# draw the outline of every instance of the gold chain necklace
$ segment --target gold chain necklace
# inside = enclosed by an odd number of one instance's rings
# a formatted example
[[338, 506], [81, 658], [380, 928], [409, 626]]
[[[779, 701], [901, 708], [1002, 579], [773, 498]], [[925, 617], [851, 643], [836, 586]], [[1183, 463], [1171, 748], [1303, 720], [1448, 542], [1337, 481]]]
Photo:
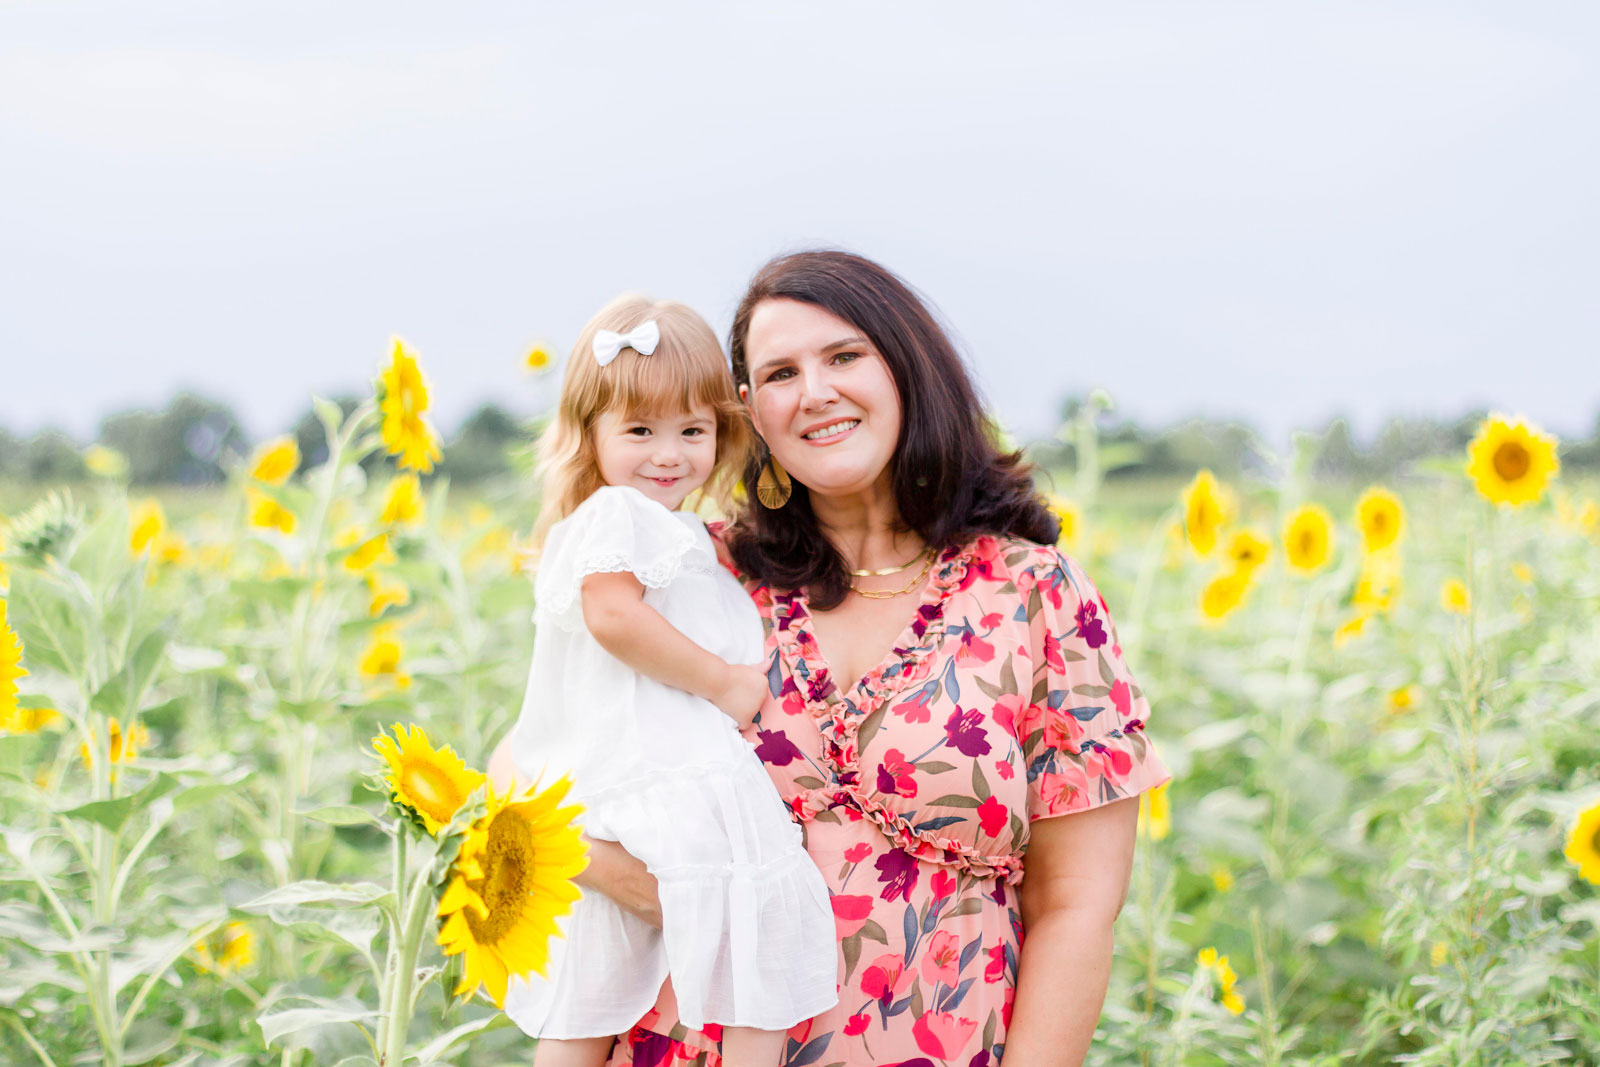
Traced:
[[936, 557], [931, 547], [925, 554], [927, 558], [925, 564], [914, 579], [907, 585], [899, 589], [879, 591], [873, 590], [863, 590], [851, 584], [850, 589], [863, 597], [871, 599], [888, 599], [911, 592], [920, 585], [930, 572]]
[[885, 576], [902, 572], [915, 564], [926, 555], [934, 551], [933, 546], [929, 546], [904, 563], [897, 566], [873, 570], [869, 569], [855, 569], [849, 570], [849, 574], [856, 577], [868, 577]]

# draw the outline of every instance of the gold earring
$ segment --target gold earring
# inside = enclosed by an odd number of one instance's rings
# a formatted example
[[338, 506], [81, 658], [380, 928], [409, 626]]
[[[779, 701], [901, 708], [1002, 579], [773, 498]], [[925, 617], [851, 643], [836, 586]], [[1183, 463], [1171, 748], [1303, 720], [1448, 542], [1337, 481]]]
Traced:
[[762, 506], [770, 510], [781, 509], [788, 501], [792, 493], [792, 482], [787, 473], [774, 457], [769, 457], [768, 462], [762, 469], [756, 488], [756, 495]]

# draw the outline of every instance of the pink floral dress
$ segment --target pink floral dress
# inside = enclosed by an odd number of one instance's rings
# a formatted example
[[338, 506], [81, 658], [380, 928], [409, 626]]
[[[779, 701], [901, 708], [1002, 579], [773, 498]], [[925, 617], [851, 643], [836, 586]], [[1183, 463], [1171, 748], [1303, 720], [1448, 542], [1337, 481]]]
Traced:
[[[768, 627], [772, 696], [751, 729], [758, 753], [806, 835], [806, 848], [829, 883], [839, 945], [840, 1006], [790, 1030], [784, 1067], [905, 1064], [992, 1067], [1004, 1053], [1022, 936], [1018, 897], [1032, 821], [1093, 808], [1158, 786], [1171, 778], [1145, 734], [1148, 703], [1126, 666], [1104, 601], [1077, 563], [1050, 546], [987, 536], [941, 555], [912, 620], [887, 658], [845, 693], [836, 686], [815, 642], [805, 595], [754, 587], [752, 594]], [[717, 1067], [717, 1028], [694, 1032], [678, 1024], [669, 988], [640, 1025], [615, 1046], [611, 1067], [676, 1067], [682, 1060]]]

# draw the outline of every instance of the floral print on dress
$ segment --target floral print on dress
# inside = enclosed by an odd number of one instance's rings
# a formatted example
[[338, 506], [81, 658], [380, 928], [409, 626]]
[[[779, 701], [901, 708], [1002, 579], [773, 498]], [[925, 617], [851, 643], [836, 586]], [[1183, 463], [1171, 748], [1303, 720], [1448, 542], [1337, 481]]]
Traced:
[[[1145, 734], [1149, 703], [1126, 667], [1106, 602], [1076, 562], [1052, 548], [1011, 538], [985, 537], [941, 554], [921, 599], [888, 656], [846, 692], [840, 691], [816, 643], [805, 595], [755, 586], [751, 592], [768, 627], [770, 697], [748, 734], [793, 815], [806, 829], [807, 850], [829, 883], [839, 945], [840, 1006], [789, 1031], [783, 1067], [861, 1067], [894, 1064], [994, 1067], [1003, 1055], [1023, 934], [1018, 899], [1032, 823], [1136, 795], [1171, 778]], [[613, 1053], [612, 1067], [672, 1067], [687, 1061], [718, 1067], [717, 1030], [689, 1031], [676, 1021], [670, 991]]]

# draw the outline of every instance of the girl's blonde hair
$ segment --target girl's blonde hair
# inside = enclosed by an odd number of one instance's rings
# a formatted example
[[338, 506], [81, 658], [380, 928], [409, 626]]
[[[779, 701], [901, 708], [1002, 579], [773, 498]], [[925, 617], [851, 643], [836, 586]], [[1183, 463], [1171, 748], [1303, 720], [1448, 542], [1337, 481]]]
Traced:
[[[728, 514], [730, 494], [753, 448], [753, 433], [715, 333], [697, 312], [677, 301], [653, 301], [636, 294], [625, 294], [608, 303], [584, 326], [569, 356], [555, 416], [538, 443], [538, 471], [543, 487], [540, 512], [527, 545], [533, 554], [541, 550], [550, 528], [573, 511], [603, 484], [594, 442], [594, 427], [600, 416], [613, 410], [628, 416], [658, 416], [705, 406], [714, 413], [717, 439], [714, 471], [700, 491]], [[625, 334], [649, 319], [656, 319], [661, 339], [648, 357], [626, 347], [606, 366], [600, 366], [591, 349], [596, 333], [602, 329]]]

